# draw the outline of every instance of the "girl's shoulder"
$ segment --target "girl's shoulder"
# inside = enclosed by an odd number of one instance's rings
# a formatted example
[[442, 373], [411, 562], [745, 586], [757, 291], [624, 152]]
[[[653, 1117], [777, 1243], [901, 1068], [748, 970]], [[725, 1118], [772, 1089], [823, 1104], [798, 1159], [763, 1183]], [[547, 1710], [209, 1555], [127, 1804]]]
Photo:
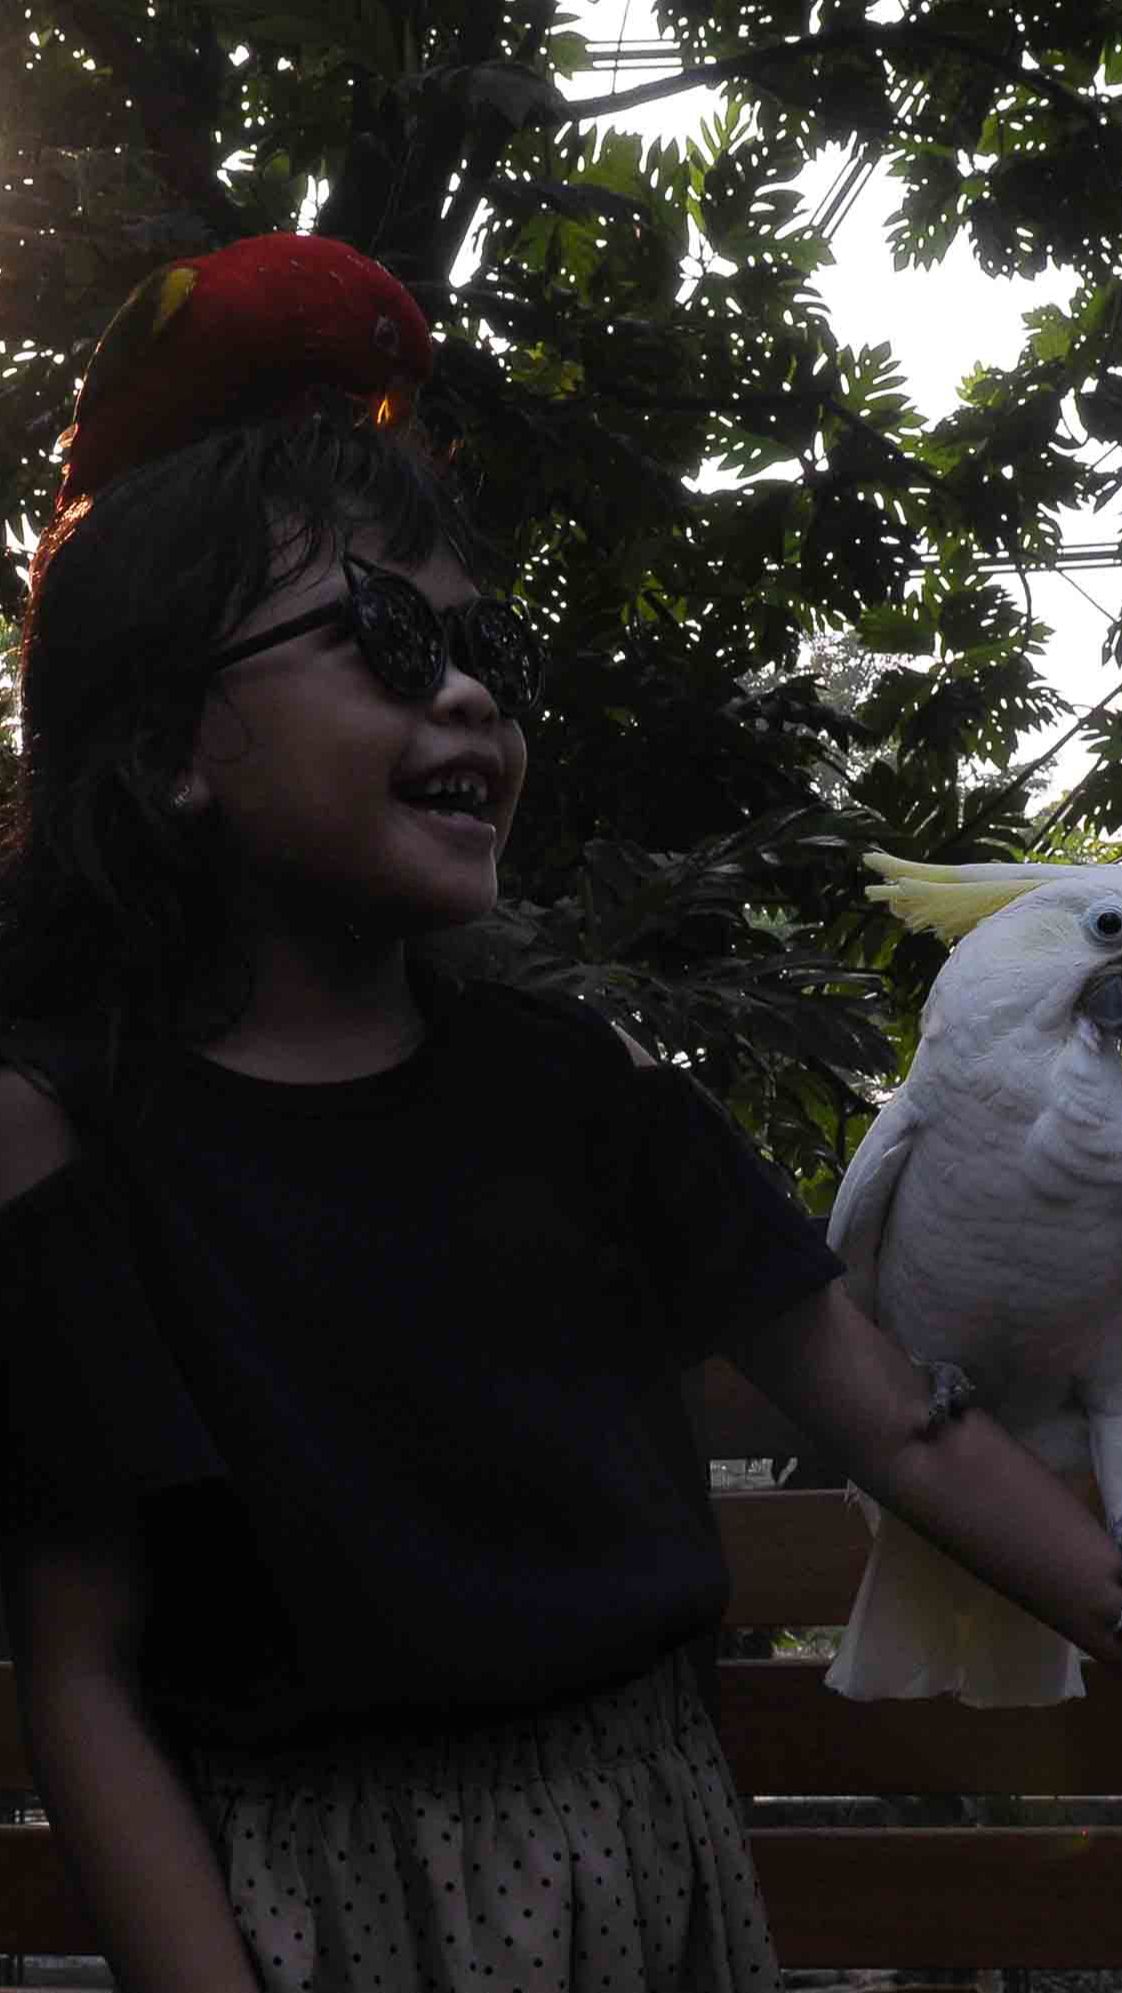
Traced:
[[45, 1179], [57, 1173], [77, 1157], [81, 1150], [72, 1124], [54, 1092], [37, 1083], [9, 1063], [0, 1067], [0, 1208], [7, 1205]]
[[529, 988], [509, 983], [480, 980], [462, 984], [463, 993], [475, 1013], [501, 1030], [509, 1052], [519, 1045], [557, 1058], [568, 1065], [573, 1059], [583, 1060], [612, 1077], [630, 1072], [646, 1059], [639, 1048], [591, 1002], [570, 991], [554, 986]]
[[7, 1146], [6, 1128], [11, 1127], [15, 1139], [38, 1130], [37, 1142], [51, 1144], [62, 1162], [72, 1160], [82, 1151], [100, 1158], [123, 1109], [116, 1090], [111, 1029], [105, 1020], [90, 1017], [0, 1021], [0, 1142]]

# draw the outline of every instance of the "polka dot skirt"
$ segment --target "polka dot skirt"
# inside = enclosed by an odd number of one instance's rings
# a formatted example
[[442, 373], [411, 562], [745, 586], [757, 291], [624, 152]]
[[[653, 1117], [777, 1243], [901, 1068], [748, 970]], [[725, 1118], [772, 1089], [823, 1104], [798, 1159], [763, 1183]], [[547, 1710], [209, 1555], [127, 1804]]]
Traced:
[[676, 1655], [624, 1690], [458, 1737], [409, 1732], [352, 1740], [349, 1750], [247, 1757], [207, 1749], [192, 1759], [198, 1800], [221, 1856], [233, 1907], [265, 1993], [637, 1993], [776, 1993], [779, 1976], [731, 1777], [685, 1656]]

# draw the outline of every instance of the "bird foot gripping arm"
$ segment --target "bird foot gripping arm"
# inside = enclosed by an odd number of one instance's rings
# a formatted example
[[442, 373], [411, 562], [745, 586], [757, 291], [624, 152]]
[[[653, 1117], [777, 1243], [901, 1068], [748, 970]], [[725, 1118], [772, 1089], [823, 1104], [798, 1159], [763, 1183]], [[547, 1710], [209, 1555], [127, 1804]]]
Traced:
[[962, 1369], [954, 1363], [942, 1361], [926, 1363], [913, 1358], [921, 1368], [927, 1371], [931, 1381], [931, 1399], [926, 1422], [927, 1434], [935, 1435], [951, 1418], [960, 1416], [976, 1397], [975, 1387]]

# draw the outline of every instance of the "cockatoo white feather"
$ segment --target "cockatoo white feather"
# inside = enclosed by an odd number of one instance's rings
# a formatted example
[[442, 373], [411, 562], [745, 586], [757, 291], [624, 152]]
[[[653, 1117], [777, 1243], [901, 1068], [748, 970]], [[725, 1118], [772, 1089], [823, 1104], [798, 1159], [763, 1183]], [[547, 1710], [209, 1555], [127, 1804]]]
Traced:
[[[927, 998], [920, 1043], [907, 1080], [873, 1126], [846, 1173], [830, 1222], [829, 1241], [847, 1262], [846, 1286], [853, 1299], [919, 1362], [960, 1364], [987, 1410], [1054, 1471], [1075, 1480], [1094, 1471], [1110, 1525], [1122, 1539], [1122, 875], [1122, 866], [918, 866], [874, 852], [866, 861], [887, 883], [868, 889], [909, 923], [959, 940]], [[949, 1691], [978, 1706], [1052, 1702], [1084, 1693], [1079, 1659], [1068, 1643], [967, 1574], [864, 1496], [861, 1504], [876, 1527], [870, 1561], [827, 1685], [850, 1697], [927, 1696]]]

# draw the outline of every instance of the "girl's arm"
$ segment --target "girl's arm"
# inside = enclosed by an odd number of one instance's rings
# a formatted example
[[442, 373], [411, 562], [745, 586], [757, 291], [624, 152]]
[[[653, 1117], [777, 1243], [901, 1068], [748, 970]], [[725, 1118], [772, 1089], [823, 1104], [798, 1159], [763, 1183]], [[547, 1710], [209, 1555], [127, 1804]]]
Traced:
[[258, 1982], [228, 1901], [216, 1856], [197, 1810], [144, 1713], [133, 1663], [144, 1606], [143, 1560], [130, 1525], [123, 1523], [83, 1542], [59, 1536], [5, 1544], [5, 1593], [28, 1757], [60, 1850], [90, 1914], [122, 1993], [259, 1993]]
[[[4, 1593], [28, 1758], [58, 1842], [123, 1993], [258, 1993], [258, 1984], [223, 1885], [218, 1860], [197, 1810], [144, 1711], [135, 1662], [147, 1607], [147, 1569], [133, 1518], [123, 1518], [97, 1528], [11, 1533], [3, 1544]], [[0, 1207], [77, 1156], [80, 1145], [61, 1106], [13, 1069], [0, 1068]]]
[[928, 1424], [929, 1376], [851, 1304], [836, 1280], [811, 1299], [743, 1339], [743, 1368], [767, 1395], [848, 1472], [856, 1484], [982, 1578], [1101, 1661], [1122, 1666], [1122, 1639], [1114, 1633], [1122, 1615], [1122, 1554], [1080, 1499], [987, 1415], [972, 1407], [935, 1428]]

